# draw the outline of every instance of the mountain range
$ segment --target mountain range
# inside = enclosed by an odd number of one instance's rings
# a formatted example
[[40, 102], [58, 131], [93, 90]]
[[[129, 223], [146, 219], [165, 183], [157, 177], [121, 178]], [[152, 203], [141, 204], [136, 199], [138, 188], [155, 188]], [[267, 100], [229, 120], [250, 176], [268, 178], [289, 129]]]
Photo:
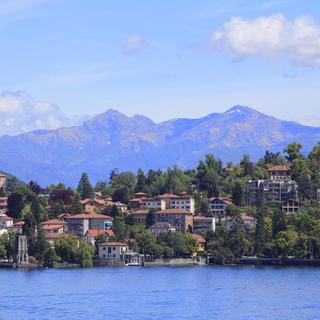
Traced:
[[305, 151], [311, 150], [312, 146], [320, 140], [320, 128], [310, 127], [294, 122], [284, 121], [257, 111], [248, 107], [235, 106], [223, 113], [213, 113], [199, 119], [175, 119], [159, 123], [154, 122], [145, 116], [137, 115], [130, 117], [112, 109], [100, 114], [78, 126], [63, 128], [55, 130], [39, 130], [14, 136], [0, 136], [0, 171], [9, 172], [24, 181], [35, 180], [42, 185], [61, 182], [71, 186], [76, 186], [82, 172], [86, 171], [94, 184], [99, 179], [107, 179], [112, 169], [137, 171], [138, 168], [149, 169], [164, 169], [175, 164], [182, 168], [192, 168], [207, 153], [211, 153], [225, 161], [238, 161], [244, 154], [248, 154], [255, 160], [264, 155], [266, 150], [275, 151], [282, 151], [291, 141], [298, 141], [302, 143]]

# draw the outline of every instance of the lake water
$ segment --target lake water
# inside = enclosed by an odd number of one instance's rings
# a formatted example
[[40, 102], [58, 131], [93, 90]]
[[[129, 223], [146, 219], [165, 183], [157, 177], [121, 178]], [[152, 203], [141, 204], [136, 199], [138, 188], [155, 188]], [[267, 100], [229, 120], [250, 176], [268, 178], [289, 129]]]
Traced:
[[66, 269], [62, 270], [58, 269], [25, 271], [0, 269], [0, 319], [8, 320], [43, 319], [49, 320], [54, 319], [118, 319], [185, 319], [202, 320], [221, 319], [225, 320], [242, 319], [291, 319], [320, 319], [320, 268], [226, 267], [217, 267], [213, 267], [141, 268], [130, 267], [122, 268]]

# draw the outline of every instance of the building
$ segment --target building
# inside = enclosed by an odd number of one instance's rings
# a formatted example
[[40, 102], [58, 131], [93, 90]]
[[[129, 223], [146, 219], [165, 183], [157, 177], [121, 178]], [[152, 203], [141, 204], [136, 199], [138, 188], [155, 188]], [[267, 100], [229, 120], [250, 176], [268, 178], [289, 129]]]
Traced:
[[288, 214], [295, 213], [299, 211], [301, 207], [301, 204], [297, 201], [293, 200], [289, 200], [282, 203], [282, 211]]
[[193, 216], [191, 212], [186, 210], [180, 209], [167, 209], [165, 210], [157, 211], [153, 213], [154, 223], [155, 224], [159, 222], [166, 222], [176, 229], [176, 231], [183, 232], [192, 232], [193, 228]]
[[247, 213], [241, 213], [241, 217], [242, 225], [247, 228], [249, 229], [254, 227], [256, 224], [256, 219]]
[[149, 212], [149, 210], [143, 209], [139, 209], [141, 210], [131, 211], [127, 214], [132, 217], [134, 222], [134, 224], [141, 224], [146, 225], [147, 219]]
[[1, 173], [0, 174], [0, 189], [5, 187], [6, 182], [7, 178], [7, 176], [5, 174]]
[[93, 230], [91, 229], [87, 231], [85, 235], [85, 238], [87, 242], [93, 245], [95, 245], [96, 238], [100, 235], [104, 235], [106, 241], [109, 241], [110, 238], [114, 236], [114, 234], [112, 230]]
[[160, 234], [165, 234], [173, 232], [176, 232], [176, 230], [173, 226], [166, 222], [158, 222], [156, 223], [150, 227], [150, 230], [153, 235], [157, 238], [158, 238]]
[[101, 213], [106, 206], [105, 203], [105, 201], [100, 199], [83, 199], [85, 200], [81, 200], [80, 203], [82, 207], [82, 211], [86, 213]]
[[180, 195], [169, 194], [165, 194], [152, 198], [147, 198], [145, 193], [136, 193], [134, 198], [129, 201], [130, 208], [152, 209], [156, 210], [177, 209], [186, 210], [192, 213], [196, 212], [195, 211], [195, 200], [189, 196], [185, 193], [181, 193]]
[[53, 219], [41, 223], [42, 230], [44, 231], [45, 235], [54, 233], [58, 234], [62, 234], [66, 232], [67, 227], [67, 223], [65, 221], [57, 219]]
[[24, 221], [18, 221], [14, 223], [9, 229], [16, 233], [17, 234], [22, 235], [23, 231], [23, 227], [25, 223]]
[[253, 206], [265, 204], [282, 203], [291, 200], [298, 201], [298, 188], [297, 183], [293, 180], [270, 179], [268, 180], [253, 180], [248, 182], [247, 189], [247, 205]]
[[205, 246], [206, 242], [205, 240], [201, 235], [197, 234], [193, 234], [194, 237], [196, 241], [198, 246], [197, 250], [198, 251], [193, 254], [195, 255], [202, 255], [205, 251]]
[[269, 179], [273, 180], [282, 181], [286, 181], [291, 179], [290, 170], [291, 169], [287, 166], [275, 166], [268, 169], [269, 177]]
[[5, 229], [11, 228], [13, 225], [13, 223], [14, 219], [4, 214], [2, 215], [0, 215], [0, 230]]
[[27, 237], [25, 236], [20, 235], [18, 238], [18, 245], [17, 262], [18, 266], [28, 265], [29, 263], [28, 248]]
[[213, 217], [195, 216], [193, 219], [193, 232], [197, 234], [206, 232], [207, 230], [215, 231], [216, 227], [216, 219]]
[[7, 212], [8, 206], [8, 202], [7, 204], [8, 198], [9, 197], [0, 197], [0, 215], [3, 214], [4, 214]]
[[98, 256], [99, 260], [103, 260], [107, 261], [118, 262], [124, 261], [124, 256], [129, 250], [128, 244], [127, 243], [117, 242], [108, 242], [104, 243], [98, 244]]
[[108, 230], [112, 229], [112, 225], [113, 221], [112, 217], [100, 214], [94, 213], [88, 214], [77, 214], [66, 218], [67, 224], [67, 229], [68, 233], [75, 235], [79, 237], [84, 237], [88, 230], [92, 229], [99, 230]]
[[226, 216], [226, 209], [228, 205], [232, 204], [232, 200], [228, 198], [222, 197], [214, 197], [210, 199], [209, 204], [209, 212], [213, 214], [216, 217], [221, 217]]

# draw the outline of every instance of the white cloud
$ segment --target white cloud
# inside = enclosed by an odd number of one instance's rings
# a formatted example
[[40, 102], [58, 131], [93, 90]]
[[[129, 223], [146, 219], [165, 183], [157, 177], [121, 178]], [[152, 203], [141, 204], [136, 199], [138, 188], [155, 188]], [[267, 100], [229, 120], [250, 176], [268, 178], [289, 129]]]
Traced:
[[141, 36], [137, 35], [127, 38], [122, 44], [122, 49], [124, 53], [130, 55], [135, 54], [141, 50], [141, 49], [146, 43], [145, 39]]
[[215, 52], [220, 51], [230, 53], [235, 59], [242, 59], [248, 57], [257, 57], [265, 60], [282, 59], [288, 60], [294, 64], [305, 66], [311, 66], [320, 65], [320, 26], [310, 16], [301, 16], [291, 21], [287, 19], [281, 14], [271, 15], [273, 16], [262, 17], [252, 20], [246, 20], [239, 17], [234, 17], [224, 24], [223, 28], [214, 32], [211, 37], [206, 43], [204, 49]]
[[86, 116], [82, 117], [74, 117], [65, 115], [56, 105], [41, 101], [35, 101], [27, 95], [21, 92], [11, 92], [5, 91], [0, 94], [0, 136], [7, 134], [14, 135], [29, 131], [40, 129], [55, 129], [64, 126], [68, 126], [78, 124], [87, 118]]

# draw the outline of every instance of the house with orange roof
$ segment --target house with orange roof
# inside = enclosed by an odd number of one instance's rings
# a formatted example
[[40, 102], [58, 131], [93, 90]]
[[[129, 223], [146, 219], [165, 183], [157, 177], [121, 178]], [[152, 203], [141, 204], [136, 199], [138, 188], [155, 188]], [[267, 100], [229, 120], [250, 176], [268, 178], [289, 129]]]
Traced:
[[176, 229], [176, 231], [183, 232], [192, 232], [193, 228], [193, 216], [191, 212], [186, 210], [180, 209], [167, 209], [163, 210], [157, 211], [153, 213], [154, 223], [163, 222], [169, 223], [170, 225]]
[[278, 166], [274, 166], [268, 169], [269, 177], [269, 179], [274, 180], [286, 181], [291, 179], [290, 170], [291, 169], [287, 166], [279, 165]]
[[68, 233], [75, 235], [81, 238], [83, 238], [88, 230], [92, 229], [99, 230], [108, 230], [112, 229], [113, 218], [109, 216], [101, 214], [94, 213], [84, 214], [80, 214], [72, 215], [66, 218], [67, 225], [67, 229]]
[[205, 251], [205, 247], [206, 241], [201, 235], [197, 234], [193, 234], [193, 238], [194, 237], [196, 241], [198, 246], [197, 250], [198, 251], [193, 254], [195, 255], [202, 255]]
[[85, 237], [86, 241], [91, 244], [94, 245], [95, 245], [96, 238], [100, 235], [104, 235], [107, 242], [110, 238], [114, 236], [114, 234], [112, 230], [98, 230], [90, 229], [86, 232]]
[[85, 200], [81, 200], [80, 203], [82, 207], [82, 211], [86, 213], [101, 213], [106, 207], [105, 201], [100, 199], [83, 199]]
[[9, 229], [13, 231], [17, 234], [22, 235], [23, 231], [23, 227], [25, 223], [24, 221], [18, 221], [14, 223]]
[[13, 225], [14, 219], [4, 214], [0, 215], [0, 230], [5, 229], [11, 228]]

